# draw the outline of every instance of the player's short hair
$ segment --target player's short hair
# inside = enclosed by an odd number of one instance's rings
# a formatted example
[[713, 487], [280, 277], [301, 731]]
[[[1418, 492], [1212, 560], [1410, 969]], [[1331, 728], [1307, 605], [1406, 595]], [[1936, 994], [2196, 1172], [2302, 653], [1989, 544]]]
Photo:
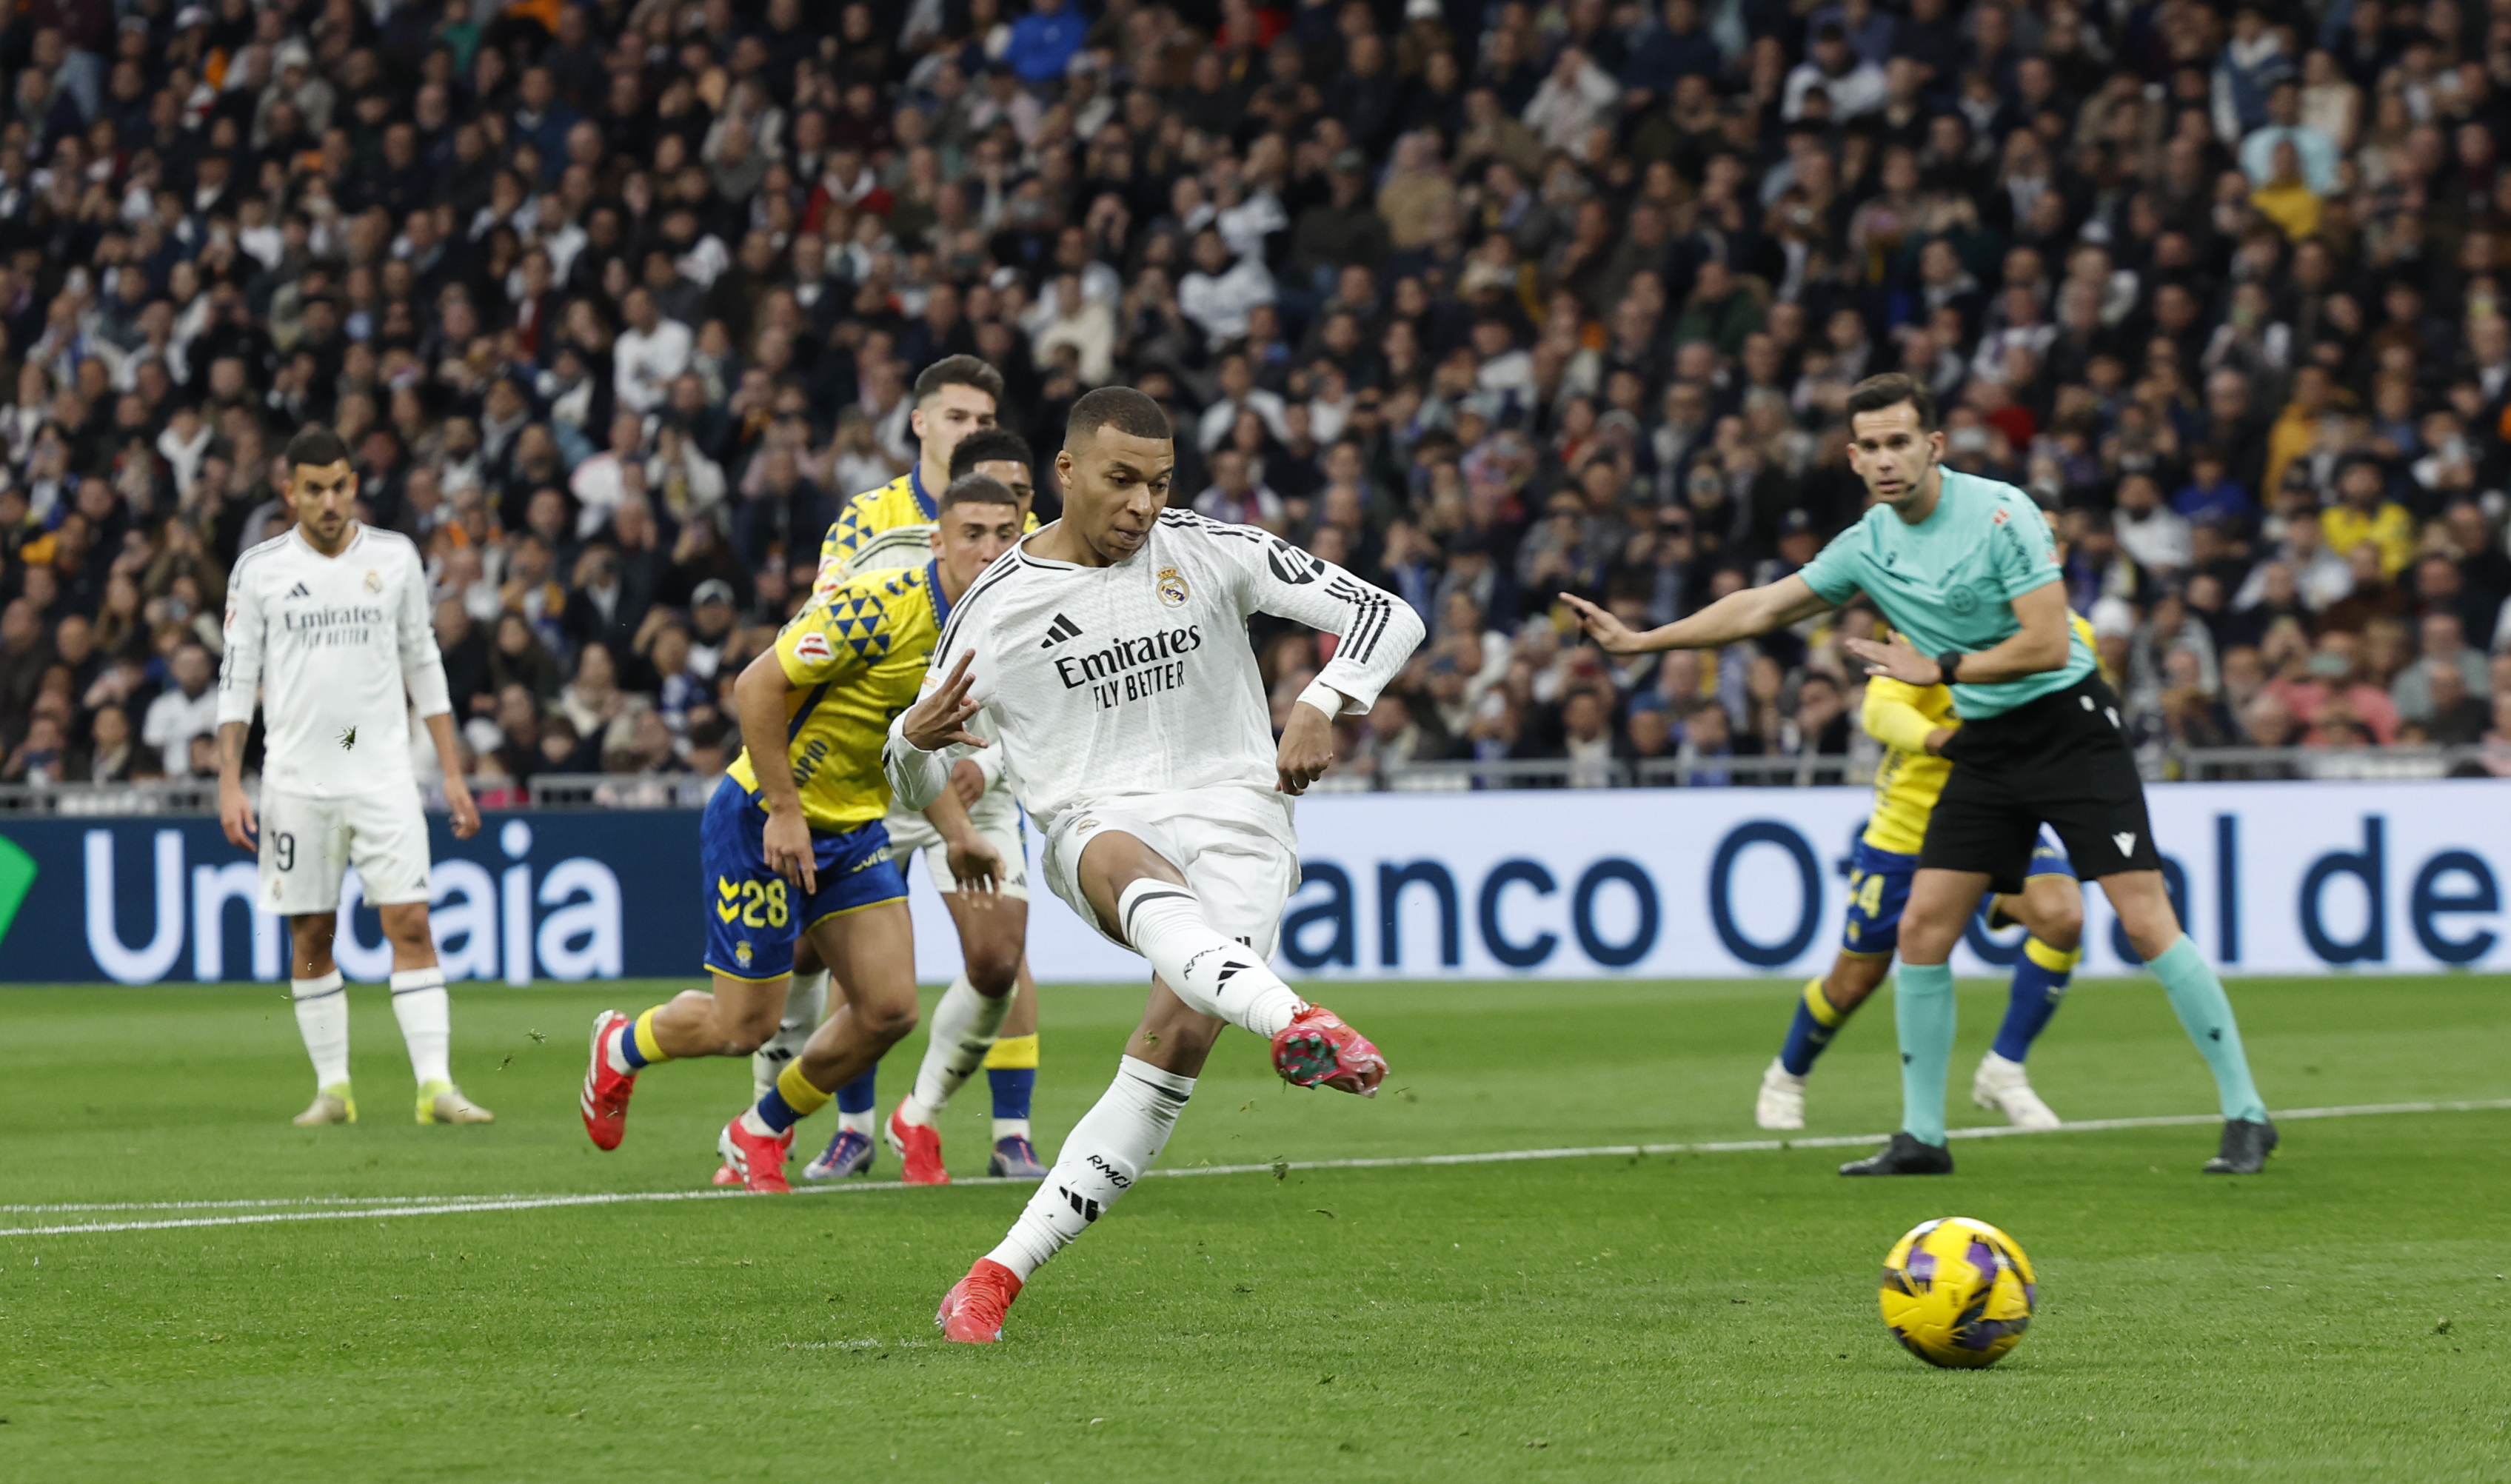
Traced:
[[990, 476], [973, 473], [957, 476], [946, 488], [938, 502], [938, 510], [945, 512], [959, 504], [990, 504], [1017, 507], [1019, 499], [1008, 486]]
[[1001, 371], [974, 355], [954, 354], [936, 362], [917, 376], [912, 389], [915, 404], [919, 407], [949, 385], [966, 385], [984, 392], [999, 405], [1005, 394], [1005, 384]]
[[323, 467], [350, 460], [350, 451], [341, 437], [330, 426], [315, 423], [300, 428], [290, 439], [284, 450], [284, 464], [290, 469], [298, 466]]
[[1026, 440], [1016, 432], [997, 427], [978, 430], [961, 441], [954, 449], [949, 467], [949, 474], [954, 480], [973, 471], [978, 464], [991, 462], [1013, 462], [1034, 467], [1034, 454]]
[[1173, 440], [1174, 431], [1168, 415], [1156, 401], [1133, 387], [1110, 386], [1089, 391], [1075, 402], [1067, 418], [1065, 440], [1067, 449], [1093, 437], [1102, 425], [1127, 435], [1151, 440]]
[[1852, 420], [1856, 415], [1883, 410], [1906, 403], [1912, 407], [1922, 433], [1936, 428], [1936, 410], [1934, 396], [1926, 384], [1906, 373], [1888, 372], [1865, 378], [1852, 388], [1845, 402], [1845, 415]]

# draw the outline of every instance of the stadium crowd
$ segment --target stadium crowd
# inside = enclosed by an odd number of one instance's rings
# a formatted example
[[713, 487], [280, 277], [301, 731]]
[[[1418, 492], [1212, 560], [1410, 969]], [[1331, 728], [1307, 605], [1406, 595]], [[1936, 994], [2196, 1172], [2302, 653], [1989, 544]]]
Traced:
[[[1433, 630], [1414, 670], [1344, 742], [1354, 772], [1441, 758], [1616, 760], [1852, 752], [1862, 679], [1838, 642], [1874, 622], [1857, 608], [1752, 646], [1616, 664], [1579, 641], [1553, 597], [1567, 588], [1651, 622], [1796, 568], [1862, 509], [1838, 409], [1861, 375], [1904, 368], [1935, 388], [1954, 466], [2025, 485], [2060, 523], [2067, 578], [2146, 742], [2346, 748], [2478, 742], [2511, 774], [2511, 3], [1990, 3], [1733, 0], [27, 0], [0, 32], [0, 782], [102, 781], [209, 773], [223, 583], [237, 552], [286, 527], [273, 455], [301, 422], [332, 422], [353, 449], [366, 518], [422, 543], [461, 729], [493, 804], [536, 773], [719, 770], [730, 678], [800, 602], [837, 502], [909, 467], [908, 384], [936, 357], [971, 351], [1006, 375], [1003, 420], [1050, 462], [1070, 402], [1095, 384], [1136, 384], [1168, 405], [1179, 433], [1175, 503], [1263, 526], [1397, 590]], [[1259, 633], [1267, 684], [1287, 707], [1332, 641], [1284, 627]]]

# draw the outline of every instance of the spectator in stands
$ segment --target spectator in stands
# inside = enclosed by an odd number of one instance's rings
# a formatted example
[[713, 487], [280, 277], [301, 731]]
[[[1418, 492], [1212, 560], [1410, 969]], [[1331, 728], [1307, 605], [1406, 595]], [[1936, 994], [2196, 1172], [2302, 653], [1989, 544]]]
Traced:
[[[2465, 735], [2470, 708], [2433, 693], [2445, 666], [2476, 704], [2501, 692], [2479, 651], [2511, 642], [2510, 482], [2511, 324], [2502, 316], [2492, 93], [2462, 87], [2425, 15], [2361, 5], [2318, 52], [2246, 7], [2220, 40], [2140, 12], [1822, 3], [1784, 27], [1677, 0], [1633, 7], [1093, 9], [1068, 0], [882, 8], [773, 5], [728, 24], [701, 0], [502, 10], [456, 2], [417, 20], [263, 9], [227, 49], [230, 109], [201, 103], [198, 53], [212, 20], [139, 6], [105, 72], [58, 33], [0, 56], [23, 127], [10, 179], [86, 179], [94, 213], [30, 186], [0, 208], [0, 767], [26, 746], [24, 776], [146, 775], [152, 716], [216, 641], [226, 574], [240, 552], [287, 528], [271, 456], [301, 421], [330, 421], [353, 447], [367, 517], [420, 541], [476, 760], [513, 789], [555, 767], [720, 765], [723, 685], [801, 601], [836, 504], [914, 462], [907, 386], [943, 353], [979, 353], [1005, 373], [999, 416], [1050, 463], [1070, 399], [1101, 381], [1152, 389], [1184, 430], [1172, 498], [1345, 560], [1440, 621], [1441, 643], [1357, 745], [1383, 778], [1427, 752], [1632, 758], [1816, 750], [1848, 735], [1862, 679], [1827, 631], [1783, 635], [1713, 663], [1606, 665], [1528, 630], [1565, 584], [1654, 623], [1791, 568], [1858, 515], [1838, 410], [1859, 376], [1907, 366], [1938, 390], [1954, 466], [2025, 484], [2061, 517], [2068, 595], [2124, 665], [2142, 736], [2170, 747], [2239, 733], [2353, 742]], [[562, 697], [648, 695], [671, 756], [629, 711], [543, 721]]]
[[194, 777], [192, 738], [215, 735], [216, 725], [215, 669], [206, 649], [196, 643], [185, 643], [174, 651], [169, 668], [174, 684], [158, 694], [146, 710], [140, 740], [158, 752], [167, 778]]
[[2491, 684], [2486, 656], [2465, 644], [2459, 619], [2453, 612], [2435, 611], [2420, 620], [2420, 656], [2398, 674], [2389, 690], [2398, 718], [2431, 729], [2443, 706], [2441, 680], [2444, 671], [2455, 676], [2457, 696], [2481, 707]]

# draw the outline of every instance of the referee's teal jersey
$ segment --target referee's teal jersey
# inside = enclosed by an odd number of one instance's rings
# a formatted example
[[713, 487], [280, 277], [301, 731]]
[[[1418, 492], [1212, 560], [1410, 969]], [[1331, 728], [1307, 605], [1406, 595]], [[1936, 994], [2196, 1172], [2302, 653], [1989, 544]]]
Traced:
[[[1892, 625], [1923, 655], [1984, 651], [2020, 631], [2011, 601], [2062, 578], [2053, 540], [2040, 510], [2025, 491], [2010, 485], [1941, 467], [1942, 491], [1934, 510], [1921, 523], [1909, 524], [1888, 505], [1876, 504], [1798, 572], [1825, 601], [1840, 605], [1861, 589], [1870, 596]], [[1995, 716], [2081, 682], [2095, 671], [2095, 655], [2071, 624], [2067, 662], [2056, 669], [2005, 682], [1951, 686], [1956, 712], [1967, 721]]]

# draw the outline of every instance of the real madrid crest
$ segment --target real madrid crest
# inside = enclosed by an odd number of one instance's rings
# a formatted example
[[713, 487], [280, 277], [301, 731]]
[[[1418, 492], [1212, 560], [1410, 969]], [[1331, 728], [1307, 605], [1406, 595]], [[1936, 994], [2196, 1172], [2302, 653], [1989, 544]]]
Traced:
[[1155, 589], [1161, 602], [1169, 607], [1181, 607], [1187, 603], [1190, 589], [1176, 566], [1166, 566], [1158, 570], [1155, 581]]
[[369, 568], [365, 572], [363, 580], [365, 588], [369, 592], [379, 592], [383, 584], [379, 571]]

